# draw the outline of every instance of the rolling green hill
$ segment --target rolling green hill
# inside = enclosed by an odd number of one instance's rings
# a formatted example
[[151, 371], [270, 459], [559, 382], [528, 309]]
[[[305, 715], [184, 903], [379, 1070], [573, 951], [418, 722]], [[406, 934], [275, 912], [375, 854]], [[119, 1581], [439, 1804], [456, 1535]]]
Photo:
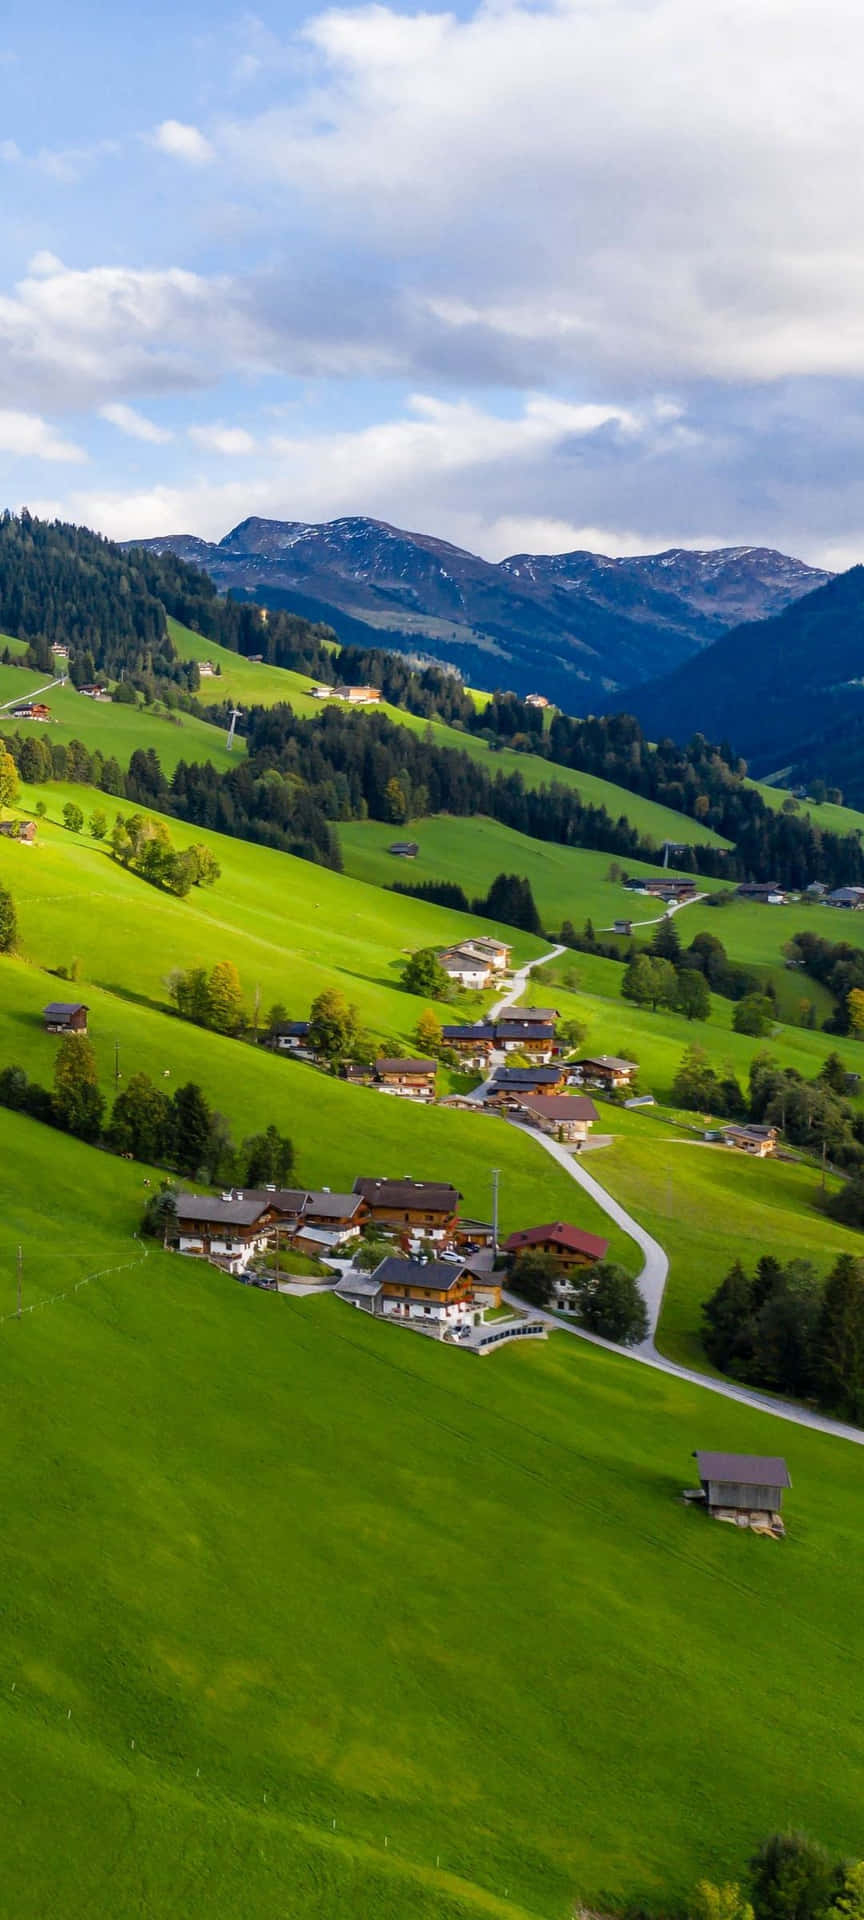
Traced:
[[[202, 1266], [152, 1251], [141, 1266], [132, 1240], [141, 1171], [0, 1113], [4, 1311], [13, 1303], [12, 1249], [25, 1245], [25, 1300], [66, 1295], [0, 1328], [5, 1535], [2, 1751], [4, 1907], [19, 1920], [104, 1920], [206, 1911], [211, 1920], [257, 1920], [265, 1913], [386, 1920], [567, 1920], [574, 1908], [676, 1907], [699, 1876], [732, 1877], [767, 1830], [805, 1824], [840, 1854], [858, 1850], [864, 1749], [858, 1707], [857, 1451], [556, 1335], [544, 1346], [479, 1361], [371, 1323], [326, 1298], [292, 1302], [244, 1289]], [[786, 1454], [793, 1477], [782, 1546], [712, 1526], [675, 1497], [691, 1480], [694, 1445]]]
[[[22, 700], [46, 685], [48, 676], [17, 667], [0, 665], [0, 707], [0, 731], [33, 731], [53, 744], [79, 739], [92, 751], [97, 749], [106, 757], [115, 755], [124, 771], [135, 748], [154, 748], [166, 773], [170, 776], [179, 760], [212, 762], [215, 767], [226, 768], [232, 764], [232, 754], [226, 751], [224, 731], [210, 725], [197, 715], [95, 701], [78, 693], [71, 684], [53, 687], [43, 696], [53, 715], [50, 723], [14, 719], [8, 711], [7, 702]], [[234, 757], [246, 751], [240, 740], [233, 751]]]

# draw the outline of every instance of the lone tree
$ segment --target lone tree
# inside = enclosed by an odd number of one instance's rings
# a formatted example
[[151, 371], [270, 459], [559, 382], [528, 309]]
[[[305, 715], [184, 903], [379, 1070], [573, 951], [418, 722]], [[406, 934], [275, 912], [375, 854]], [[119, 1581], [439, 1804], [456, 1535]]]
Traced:
[[538, 1252], [527, 1251], [518, 1256], [512, 1269], [513, 1290], [522, 1298], [535, 1307], [547, 1307], [553, 1296], [555, 1281], [561, 1277], [562, 1269], [559, 1261], [553, 1256]]
[[82, 830], [84, 823], [84, 817], [82, 809], [75, 802], [67, 802], [62, 809], [62, 817], [64, 826], [71, 832], [78, 833]]
[[708, 983], [703, 973], [696, 969], [684, 966], [677, 972], [677, 988], [676, 1001], [677, 1009], [689, 1020], [704, 1020], [709, 1017], [711, 1006], [711, 998]]
[[425, 948], [417, 951], [406, 960], [402, 973], [402, 985], [408, 992], [428, 999], [443, 1000], [449, 996], [451, 985], [449, 977], [442, 967], [434, 948]]
[[194, 1179], [204, 1164], [210, 1139], [210, 1113], [200, 1087], [194, 1083], [187, 1083], [176, 1090], [173, 1098], [174, 1156], [178, 1170], [185, 1177]]
[[646, 1338], [649, 1330], [648, 1314], [642, 1294], [636, 1281], [620, 1266], [611, 1262], [603, 1262], [594, 1269], [581, 1294], [580, 1317], [585, 1327], [611, 1341], [624, 1345], [633, 1345]]
[[173, 1113], [171, 1099], [162, 1089], [157, 1087], [144, 1071], [132, 1076], [114, 1102], [109, 1133], [109, 1142], [113, 1150], [119, 1153], [131, 1153], [136, 1159], [153, 1162], [168, 1158], [171, 1154], [173, 1129]]
[[338, 989], [326, 989], [313, 1001], [310, 1011], [308, 1042], [314, 1052], [322, 1058], [333, 1061], [348, 1054], [356, 1043], [359, 1029], [357, 1010]]
[[92, 1142], [99, 1138], [104, 1110], [104, 1099], [99, 1088], [95, 1054], [91, 1043], [84, 1035], [67, 1033], [61, 1041], [55, 1062], [53, 1108], [58, 1126], [79, 1138]]
[[17, 917], [13, 898], [11, 893], [4, 885], [0, 884], [0, 952], [13, 952], [17, 939]]
[[803, 1833], [790, 1832], [773, 1834], [760, 1848], [751, 1861], [753, 1909], [757, 1920], [823, 1920], [840, 1888], [838, 1871], [823, 1848]]
[[432, 1009], [425, 1009], [419, 1017], [415, 1031], [415, 1037], [424, 1055], [437, 1056], [442, 1046], [442, 1028], [440, 1020]]

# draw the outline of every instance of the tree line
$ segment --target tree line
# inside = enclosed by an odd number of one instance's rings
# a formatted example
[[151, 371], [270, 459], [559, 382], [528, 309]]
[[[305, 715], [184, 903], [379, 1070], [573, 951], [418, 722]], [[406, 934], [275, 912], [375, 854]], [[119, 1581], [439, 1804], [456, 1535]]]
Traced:
[[470, 899], [459, 883], [431, 880], [415, 884], [394, 882], [390, 890], [403, 895], [438, 904], [451, 909], [481, 916], [536, 935], [544, 932], [529, 880], [525, 877], [501, 872], [495, 877], [485, 895]]
[[673, 1106], [709, 1115], [774, 1127], [792, 1145], [814, 1154], [824, 1153], [832, 1165], [853, 1173], [864, 1166], [864, 1116], [848, 1097], [851, 1077], [837, 1053], [830, 1054], [813, 1080], [808, 1081], [793, 1067], [783, 1067], [767, 1049], [757, 1053], [751, 1061], [747, 1089], [742, 1088], [731, 1063], [719, 1074], [703, 1047], [696, 1044], [686, 1048], [669, 1092]]
[[839, 1255], [826, 1280], [819, 1280], [810, 1262], [799, 1258], [783, 1263], [770, 1254], [762, 1256], [751, 1274], [738, 1259], [703, 1307], [703, 1339], [708, 1356], [721, 1371], [747, 1383], [813, 1401], [827, 1411], [860, 1425], [864, 1419], [864, 1261], [846, 1253]]

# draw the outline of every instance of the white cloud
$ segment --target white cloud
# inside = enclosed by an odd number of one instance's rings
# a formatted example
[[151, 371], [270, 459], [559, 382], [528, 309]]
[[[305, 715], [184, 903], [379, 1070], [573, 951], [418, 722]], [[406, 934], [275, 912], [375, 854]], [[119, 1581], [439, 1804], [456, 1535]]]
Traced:
[[79, 446], [62, 438], [41, 416], [12, 409], [0, 410], [0, 453], [27, 458], [34, 458], [51, 462], [75, 462], [87, 460], [86, 452]]
[[173, 431], [159, 426], [130, 405], [119, 402], [104, 404], [99, 410], [100, 417], [131, 438], [154, 444], [164, 444], [173, 438]]
[[494, 0], [464, 18], [450, 12], [403, 13], [388, 5], [334, 6], [311, 19], [303, 35], [315, 76], [292, 102], [220, 129], [220, 147], [247, 178], [310, 200], [318, 217], [353, 241], [362, 231], [377, 250], [399, 261], [418, 295], [490, 333], [534, 347], [537, 380], [544, 348], [571, 369], [752, 379], [864, 371], [864, 255], [859, 245], [860, 64], [864, 51], [864, 15], [850, 0], [613, 0], [562, 0], [546, 6]]
[[214, 157], [214, 148], [196, 126], [171, 119], [162, 122], [151, 135], [153, 145], [165, 154], [196, 166], [209, 163]]
[[9, 164], [14, 164], [20, 162], [22, 158], [21, 149], [13, 139], [6, 138], [0, 141], [0, 161]]
[[207, 451], [227, 456], [236, 455], [248, 455], [255, 451], [256, 442], [253, 436], [245, 429], [215, 423], [210, 425], [189, 427], [189, 437], [194, 443]]

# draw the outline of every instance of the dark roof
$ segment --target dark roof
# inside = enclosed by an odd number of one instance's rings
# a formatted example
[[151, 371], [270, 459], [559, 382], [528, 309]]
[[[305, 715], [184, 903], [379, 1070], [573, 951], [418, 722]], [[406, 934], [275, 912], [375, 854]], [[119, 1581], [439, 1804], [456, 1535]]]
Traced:
[[489, 961], [482, 955], [460, 946], [440, 950], [438, 954], [439, 963], [446, 969], [448, 966], [467, 971], [484, 967], [489, 968]]
[[419, 851], [419, 844], [415, 842], [405, 842], [393, 842], [388, 846], [387, 851], [392, 854], [405, 854], [416, 855]]
[[530, 1095], [523, 1096], [522, 1105], [529, 1111], [537, 1113], [542, 1117], [557, 1120], [582, 1120], [592, 1122], [597, 1120], [598, 1116], [592, 1100], [586, 1096], [548, 1096], [536, 1094]]
[[432, 1261], [426, 1263], [387, 1256], [374, 1271], [373, 1279], [381, 1283], [394, 1282], [403, 1286], [417, 1286], [440, 1292], [451, 1292], [463, 1279], [466, 1269], [464, 1265], [456, 1262]]
[[315, 1214], [338, 1219], [344, 1218], [353, 1219], [362, 1204], [362, 1196], [355, 1192], [339, 1194], [327, 1191], [309, 1192], [306, 1199], [305, 1215]]
[[309, 1198], [308, 1190], [270, 1188], [242, 1189], [239, 1196], [246, 1201], [257, 1202], [264, 1206], [270, 1206], [281, 1213], [300, 1213]]
[[365, 1177], [357, 1177], [353, 1190], [364, 1197], [368, 1203], [394, 1207], [421, 1207], [429, 1211], [453, 1212], [462, 1195], [455, 1187], [446, 1183], [415, 1181], [408, 1177], [400, 1179]]
[[792, 1486], [785, 1460], [781, 1457], [744, 1455], [716, 1452], [696, 1451], [695, 1455], [699, 1476], [702, 1480], [786, 1488]]
[[349, 1275], [345, 1275], [336, 1285], [334, 1292], [342, 1297], [351, 1298], [355, 1296], [376, 1298], [381, 1290], [381, 1282], [372, 1275], [360, 1272], [353, 1272]]
[[550, 1023], [525, 1020], [499, 1023], [495, 1032], [509, 1041], [516, 1041], [524, 1039], [535, 1039], [550, 1042], [554, 1037], [554, 1026]]
[[56, 1002], [47, 1004], [43, 1011], [44, 1018], [59, 1019], [67, 1018], [77, 1013], [86, 1013], [89, 1009], [82, 1003], [63, 1003]]
[[278, 1036], [287, 1036], [304, 1037], [308, 1032], [311, 1023], [307, 1020], [288, 1022], [281, 1022], [276, 1024], [272, 1031]]
[[497, 1068], [493, 1076], [494, 1087], [504, 1089], [509, 1088], [525, 1091], [536, 1085], [555, 1085], [561, 1080], [561, 1069], [553, 1065], [539, 1065], [535, 1067]]
[[525, 1022], [529, 1021], [533, 1024], [553, 1025], [558, 1016], [558, 1010], [553, 1008], [516, 1007], [518, 1008], [504, 1009], [497, 1015], [497, 1025]]
[[570, 1251], [579, 1251], [599, 1260], [604, 1258], [608, 1249], [609, 1241], [565, 1223], [558, 1222], [512, 1233], [504, 1244], [504, 1251], [512, 1252], [548, 1241], [556, 1242]]
[[261, 1200], [236, 1197], [227, 1198], [190, 1194], [179, 1194], [176, 1199], [177, 1220], [241, 1226], [253, 1226], [267, 1209]]
[[387, 1072], [394, 1073], [435, 1074], [437, 1070], [437, 1063], [433, 1060], [419, 1058], [378, 1058], [375, 1063], [376, 1072], [381, 1073]]
[[495, 1030], [491, 1024], [464, 1025], [451, 1025], [442, 1027], [442, 1040], [449, 1041], [463, 1040], [481, 1042], [485, 1041], [490, 1042], [494, 1039]]

